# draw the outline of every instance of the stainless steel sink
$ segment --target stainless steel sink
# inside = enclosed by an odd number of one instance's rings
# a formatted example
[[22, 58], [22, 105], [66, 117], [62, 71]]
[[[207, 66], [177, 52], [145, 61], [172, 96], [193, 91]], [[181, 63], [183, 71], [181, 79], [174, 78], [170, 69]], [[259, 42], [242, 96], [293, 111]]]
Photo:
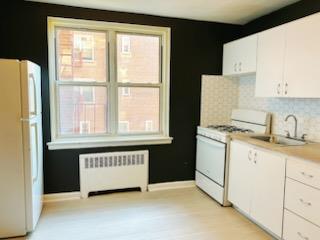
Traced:
[[258, 140], [275, 144], [285, 146], [298, 146], [305, 145], [306, 143], [305, 141], [297, 139], [289, 138], [284, 136], [278, 135], [273, 135], [269, 136], [251, 136], [251, 138]]

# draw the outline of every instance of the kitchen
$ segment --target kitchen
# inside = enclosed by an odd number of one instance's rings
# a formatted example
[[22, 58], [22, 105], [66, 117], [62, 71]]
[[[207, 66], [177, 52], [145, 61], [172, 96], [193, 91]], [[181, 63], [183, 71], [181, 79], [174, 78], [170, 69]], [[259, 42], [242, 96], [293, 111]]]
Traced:
[[[97, 239], [107, 237], [119, 239], [235, 239], [240, 236], [249, 239], [319, 239], [319, 144], [319, 97], [317, 60], [320, 53], [317, 33], [320, 5], [315, 1], [302, 0], [266, 5], [261, 9], [255, 8], [246, 1], [248, 12], [242, 11], [232, 14], [232, 6], [227, 6], [211, 15], [211, 19], [191, 16], [168, 13], [152, 12], [156, 7], [151, 5], [149, 11], [115, 8], [110, 5], [83, 5], [76, 3], [60, 5], [60, 1], [35, 2], [31, 1], [4, 1], [1, 11], [1, 31], [3, 46], [0, 51], [1, 59], [28, 59], [41, 67], [41, 99], [42, 105], [44, 206], [39, 222], [29, 239], [70, 239], [83, 235], [83, 239]], [[144, 74], [146, 78], [133, 76], [127, 60], [135, 57], [134, 52], [143, 40], [155, 59]], [[81, 225], [70, 223], [70, 217], [82, 218], [80, 212], [88, 207], [83, 218], [98, 219], [106, 226], [112, 222], [112, 215], [116, 220], [116, 228], [81, 231]], [[90, 118], [90, 104], [109, 103], [107, 118], [101, 122]], [[226, 150], [218, 152], [201, 155], [199, 140], [213, 139]], [[79, 98], [86, 107], [84, 112], [79, 110], [72, 123], [70, 113], [75, 111], [65, 107], [72, 103]], [[78, 68], [91, 65], [97, 60], [95, 81], [88, 81], [89, 70], [79, 73]], [[141, 191], [105, 194], [93, 196], [106, 190], [125, 189], [139, 187]], [[135, 220], [147, 226], [144, 233], [141, 226], [126, 230], [121, 228], [121, 224], [132, 224]], [[74, 65], [68, 65], [70, 47], [65, 39], [72, 35]], [[0, 233], [7, 238], [8, 222], [4, 216], [0, 221]], [[139, 114], [135, 115], [125, 107], [140, 104], [141, 98], [147, 111], [137, 107]], [[5, 195], [8, 180], [16, 182], [11, 175], [2, 179], [1, 192]], [[5, 203], [14, 199], [2, 197], [1, 213], [6, 211]], [[139, 209], [146, 212], [141, 218], [131, 212]], [[200, 166], [202, 155], [209, 161], [208, 165]], [[2, 153], [11, 142], [1, 141]], [[10, 112], [2, 100], [1, 112]], [[219, 180], [206, 171], [218, 172]], [[99, 116], [102, 107], [96, 107], [95, 116]], [[133, 136], [131, 132], [143, 131], [143, 134]], [[147, 207], [155, 204], [155, 214]], [[190, 218], [184, 222], [183, 214], [190, 214]], [[221, 226], [228, 223], [229, 213], [231, 223], [228, 228]], [[240, 9], [239, 1], [230, 1]], [[185, 198], [186, 205], [176, 203]], [[8, 125], [4, 117], [1, 126]], [[99, 216], [99, 211], [111, 213]], [[197, 220], [197, 210], [203, 218]], [[93, 137], [89, 136], [92, 131], [97, 134]], [[77, 125], [70, 130], [70, 123]], [[219, 125], [231, 125], [232, 129]], [[271, 134], [271, 138], [259, 136]], [[2, 164], [6, 164], [5, 158], [1, 158]], [[206, 129], [210, 124], [215, 129]], [[40, 174], [42, 166], [37, 164]], [[144, 70], [137, 65], [134, 69]], [[64, 208], [65, 214], [58, 215]], [[109, 89], [106, 95], [102, 89]], [[14, 98], [10, 95], [3, 99]]]

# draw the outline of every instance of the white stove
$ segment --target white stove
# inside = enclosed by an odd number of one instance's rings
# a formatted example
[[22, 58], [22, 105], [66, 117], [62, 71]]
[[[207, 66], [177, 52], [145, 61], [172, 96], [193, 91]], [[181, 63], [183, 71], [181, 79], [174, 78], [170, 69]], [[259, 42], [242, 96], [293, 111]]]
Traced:
[[201, 127], [199, 126], [197, 130], [197, 134], [200, 135], [207, 137], [211, 139], [219, 141], [225, 143], [227, 142], [229, 134], [232, 133], [253, 133], [254, 131], [250, 129], [241, 128], [231, 125], [210, 125], [206, 127]]
[[196, 168], [196, 182], [197, 186], [206, 192], [223, 206], [228, 206], [227, 195], [229, 154], [230, 133], [241, 133], [245, 134], [254, 133], [270, 133], [271, 114], [265, 112], [239, 109], [234, 109], [232, 113], [230, 124], [218, 125], [211, 125], [204, 127], [199, 126], [197, 130], [197, 145]]

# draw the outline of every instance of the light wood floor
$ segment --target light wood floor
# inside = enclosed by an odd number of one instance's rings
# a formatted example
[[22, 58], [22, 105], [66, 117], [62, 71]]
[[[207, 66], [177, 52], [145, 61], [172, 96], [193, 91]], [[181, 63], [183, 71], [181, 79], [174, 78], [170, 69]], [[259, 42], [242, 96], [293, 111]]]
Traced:
[[170, 190], [154, 192], [147, 192], [143, 193], [137, 192], [117, 193], [92, 197], [86, 200], [79, 200], [51, 203], [47, 203], [44, 207], [43, 212], [36, 230], [34, 233], [25, 238], [14, 238], [15, 240], [20, 239], [43, 240], [88, 240], [186, 240], [257, 240], [272, 239], [271, 237], [232, 208], [223, 208], [197, 188], [185, 188], [187, 189]]

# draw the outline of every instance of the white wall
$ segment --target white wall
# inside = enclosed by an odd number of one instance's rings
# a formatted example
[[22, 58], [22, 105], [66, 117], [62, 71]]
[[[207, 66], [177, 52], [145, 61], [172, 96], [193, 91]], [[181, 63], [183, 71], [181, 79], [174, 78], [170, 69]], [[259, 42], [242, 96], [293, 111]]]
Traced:
[[272, 128], [272, 132], [278, 134], [285, 134], [285, 130], [289, 130], [292, 135], [294, 128], [293, 120], [291, 119], [286, 123], [284, 120], [288, 114], [295, 114], [298, 119], [298, 135], [300, 136], [304, 133], [308, 134], [307, 139], [320, 142], [320, 99], [301, 99], [279, 98], [258, 98], [254, 97], [255, 85], [255, 76], [246, 77], [242, 77], [239, 79], [230, 79], [219, 76], [203, 76], [202, 83], [201, 119], [201, 126], [206, 126], [212, 124], [221, 124], [228, 123], [230, 119], [232, 109], [237, 107], [247, 109], [268, 111], [273, 113]]

